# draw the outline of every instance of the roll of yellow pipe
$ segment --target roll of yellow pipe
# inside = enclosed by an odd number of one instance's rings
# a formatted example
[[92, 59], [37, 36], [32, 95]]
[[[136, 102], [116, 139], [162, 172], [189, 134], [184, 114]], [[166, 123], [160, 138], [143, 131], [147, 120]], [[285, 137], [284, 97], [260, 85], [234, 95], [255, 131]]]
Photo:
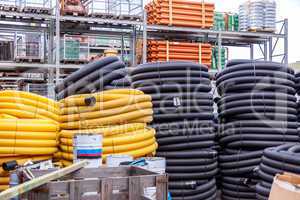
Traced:
[[17, 117], [11, 115], [0, 113], [0, 119], [17, 119]]
[[0, 131], [0, 139], [28, 139], [45, 140], [55, 140], [58, 138], [59, 134], [59, 132], [35, 132], [17, 131]]
[[60, 112], [57, 105], [55, 107], [52, 105], [43, 103], [43, 102], [38, 101], [24, 98], [16, 97], [13, 98], [8, 96], [1, 96], [0, 98], [0, 102], [2, 103], [6, 102], [7, 103], [13, 103], [22, 104], [35, 107], [46, 110], [50, 112], [54, 113], [58, 115], [60, 114]]
[[9, 187], [9, 185], [0, 185], [0, 191], [3, 191], [8, 189]]
[[0, 177], [0, 185], [9, 185], [10, 178], [8, 177]]
[[0, 102], [0, 110], [2, 109], [6, 109], [21, 110], [19, 111], [27, 110], [25, 111], [30, 112], [34, 115], [33, 116], [37, 115], [38, 116], [42, 116], [46, 118], [53, 119], [51, 120], [59, 121], [59, 116], [53, 113], [43, 109], [40, 109], [40, 108], [27, 105], [18, 103], [12, 103]]
[[0, 96], [3, 97], [21, 98], [30, 99], [32, 100], [41, 102], [45, 104], [50, 105], [53, 107], [59, 108], [59, 104], [53, 100], [47, 98], [36, 94], [27, 92], [11, 90], [3, 90], [5, 91], [0, 91]]
[[66, 107], [61, 109], [61, 113], [62, 115], [73, 114], [79, 114], [87, 112], [91, 112], [95, 111], [104, 110], [110, 109], [118, 107], [125, 106], [142, 102], [151, 102], [151, 96], [149, 95], [141, 95], [137, 96], [128, 96], [121, 98], [109, 101], [103, 102], [97, 102], [93, 105], [92, 106], [88, 106]]
[[112, 109], [102, 110], [92, 112], [80, 113], [81, 114], [65, 115], [61, 116], [60, 122], [64, 122], [76, 121], [88, 119], [101, 118], [116, 115], [124, 113], [131, 112], [135, 110], [146, 109], [152, 108], [152, 103], [150, 102], [141, 102], [143, 103], [138, 103], [124, 106], [118, 107]]
[[45, 147], [47, 148], [41, 147], [30, 147], [32, 148], [24, 147], [0, 147], [0, 154], [11, 154], [28, 155], [37, 155], [54, 154], [56, 151], [57, 153], [57, 147]]
[[[148, 142], [154, 140], [155, 143], [154, 134], [155, 136], [155, 131], [156, 130], [152, 129], [151, 130], [145, 131], [137, 131], [132, 134], [124, 135], [120, 135], [119, 137], [113, 138], [104, 138], [103, 141], [103, 149], [110, 149], [110, 147], [122, 150], [121, 149], [125, 148], [126, 151], [126, 147], [118, 147], [127, 145], [127, 150], [136, 149], [138, 149], [134, 146], [147, 146], [146, 144], [150, 143]], [[63, 151], [68, 152], [73, 152], [73, 144], [72, 139], [62, 138], [60, 138], [60, 146]]]
[[[159, 144], [155, 143], [151, 145], [140, 149], [129, 151], [127, 151], [115, 154], [116, 155], [130, 155], [134, 157], [135, 158], [146, 156], [150, 154], [152, 154], [154, 155], [158, 145]], [[71, 153], [62, 153], [62, 155], [63, 159], [68, 160], [73, 160], [73, 154]], [[105, 161], [107, 157], [108, 156], [112, 154], [103, 154], [102, 157], [104, 160]]]
[[53, 119], [34, 113], [23, 110], [13, 109], [0, 109], [0, 113], [11, 115], [17, 118], [26, 119], [42, 119], [51, 120]]
[[75, 106], [86, 105], [86, 103], [85, 99], [88, 98], [95, 98], [95, 100], [99, 102], [99, 101], [104, 102], [102, 101], [107, 101], [124, 97], [131, 95], [140, 95], [145, 94], [141, 91], [132, 89], [118, 89], [114, 90], [109, 90], [97, 93], [89, 94], [74, 95], [66, 98], [60, 101], [62, 107], [71, 106]]
[[123, 152], [127, 152], [128, 151], [141, 149], [141, 148], [149, 146], [155, 143], [155, 139], [154, 137], [147, 140], [144, 140], [140, 142], [133, 143], [127, 144], [122, 145], [112, 146], [103, 147], [103, 153], [106, 154], [114, 154]]
[[0, 139], [0, 147], [6, 147], [4, 146], [11, 147], [29, 147], [27, 148], [34, 147], [56, 147], [58, 144], [59, 143], [55, 140], [44, 140], [28, 139], [30, 140], [24, 139]]
[[55, 132], [59, 130], [59, 128], [58, 124], [53, 121], [49, 120], [31, 119], [0, 119], [0, 131], [8, 131], [6, 130], [13, 131], [26, 131], [31, 132], [29, 131], [36, 132]]
[[129, 121], [129, 123], [148, 123], [152, 121], [153, 121], [153, 116], [151, 115], [152, 116], [148, 116], [135, 119]]
[[74, 134], [101, 134], [105, 137], [106, 136], [114, 135], [123, 133], [130, 132], [138, 130], [143, 129], [146, 127], [146, 124], [142, 123], [133, 123], [131, 124], [115, 125], [111, 126], [103, 127], [95, 129], [71, 130], [61, 130], [60, 135], [60, 137], [65, 138], [73, 138]]
[[63, 123], [61, 124], [61, 128], [66, 129], [76, 129], [81, 128], [81, 129], [85, 128], [100, 127], [98, 126], [126, 123], [130, 122], [132, 120], [136, 120], [143, 117], [150, 116], [153, 114], [153, 110], [151, 109], [145, 109], [143, 110], [139, 110], [131, 112], [123, 113], [118, 115], [101, 118], [98, 119], [84, 120], [76, 122], [69, 122]]

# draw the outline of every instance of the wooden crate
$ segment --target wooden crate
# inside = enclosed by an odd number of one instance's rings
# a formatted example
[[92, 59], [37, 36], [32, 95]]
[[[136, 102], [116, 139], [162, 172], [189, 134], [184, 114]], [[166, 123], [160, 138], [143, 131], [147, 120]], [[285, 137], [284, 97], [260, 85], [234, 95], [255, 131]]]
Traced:
[[[158, 174], [136, 167], [119, 167], [115, 168], [101, 167], [102, 168], [82, 169], [69, 176], [59, 180], [50, 182], [42, 186], [23, 195], [21, 199], [36, 200], [114, 200], [145, 200], [150, 199], [144, 196], [144, 189], [148, 187], [156, 187], [156, 200], [167, 200], [168, 186], [168, 180], [167, 175]], [[35, 177], [43, 175], [54, 170], [47, 170], [43, 171], [35, 170], [37, 171], [32, 171]]]

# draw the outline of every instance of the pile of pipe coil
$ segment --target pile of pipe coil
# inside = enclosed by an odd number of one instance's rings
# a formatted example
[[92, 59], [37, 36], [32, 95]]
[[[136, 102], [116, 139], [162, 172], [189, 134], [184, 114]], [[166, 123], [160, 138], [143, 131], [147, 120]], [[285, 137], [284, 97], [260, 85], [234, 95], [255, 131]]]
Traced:
[[102, 91], [104, 90], [105, 86], [110, 85], [113, 80], [119, 79], [123, 77], [123, 71], [126, 65], [116, 57], [106, 57], [88, 64], [77, 71], [73, 73], [68, 76], [60, 83], [55, 87], [55, 91], [57, 94], [57, 99], [61, 100], [62, 99], [72, 95], [92, 93]]
[[221, 176], [222, 199], [227, 200], [243, 199], [256, 200], [255, 186], [259, 179], [256, 172], [256, 169], [260, 163], [261, 157], [264, 149], [291, 142], [298, 142], [297, 123], [297, 108], [295, 93], [294, 71], [287, 67], [278, 63], [268, 62], [257, 62], [245, 60], [235, 60], [228, 63], [226, 69], [216, 75], [217, 80], [216, 85], [221, 98], [218, 102], [218, 108], [220, 124], [220, 129], [219, 142], [221, 149], [219, 156], [219, 165]]
[[177, 200], [202, 200], [216, 199], [216, 189], [215, 176], [217, 173], [217, 152], [213, 149], [215, 145], [215, 126], [213, 112], [213, 96], [209, 93], [211, 90], [210, 77], [206, 66], [188, 62], [163, 62], [159, 63], [151, 63], [140, 65], [131, 71], [132, 87], [140, 90], [152, 96], [152, 100], [154, 113], [154, 119], [151, 125], [156, 129], [156, 139], [159, 145], [156, 156], [162, 157], [166, 157], [166, 171], [169, 177], [169, 189], [172, 199]]
[[157, 146], [155, 138], [155, 129], [147, 127], [147, 123], [151, 122], [153, 113], [152, 109], [151, 96], [147, 95], [140, 91], [131, 89], [115, 89], [113, 90], [109, 90], [98, 93], [71, 96], [60, 101], [62, 107], [61, 110], [61, 120], [60, 147], [63, 166], [70, 165], [73, 160], [73, 148], [72, 139], [74, 135], [79, 133], [86, 134], [102, 134], [104, 139], [103, 142], [103, 153], [102, 157], [105, 162], [107, 155], [116, 154], [130, 155], [136, 158], [154, 154], [156, 150]]
[[201, 1], [187, 0], [153, 0], [146, 5], [147, 16], [148, 24], [165, 25], [173, 26], [192, 27], [205, 28], [209, 29], [213, 27], [214, 17], [214, 10], [215, 6], [213, 3], [209, 3]]
[[147, 51], [147, 58], [148, 62], [169, 61], [188, 61], [203, 64], [207, 66], [211, 66], [212, 52], [212, 48], [211, 44], [204, 43], [180, 42], [176, 41], [160, 40], [148, 40]]
[[287, 144], [276, 147], [270, 148], [265, 149], [263, 155], [259, 169], [258, 173], [260, 178], [260, 182], [256, 185], [257, 199], [260, 200], [268, 200], [274, 178], [276, 174], [282, 174], [286, 172], [297, 174], [300, 174], [300, 143], [296, 144]]
[[58, 144], [59, 122], [58, 124], [59, 114], [59, 107], [57, 102], [38, 95], [26, 92], [5, 90], [6, 91], [0, 91], [0, 162], [1, 166], [0, 171], [0, 191], [9, 188], [9, 170], [13, 170], [16, 165], [22, 165], [29, 160], [33, 162], [51, 159], [57, 151]]
[[131, 78], [129, 74], [130, 74], [130, 69], [132, 68], [124, 68], [119, 71], [119, 74], [120, 72], [122, 76], [123, 77], [115, 80], [114, 80], [108, 85], [104, 87], [104, 90], [116, 89], [125, 88], [130, 88], [131, 86]]

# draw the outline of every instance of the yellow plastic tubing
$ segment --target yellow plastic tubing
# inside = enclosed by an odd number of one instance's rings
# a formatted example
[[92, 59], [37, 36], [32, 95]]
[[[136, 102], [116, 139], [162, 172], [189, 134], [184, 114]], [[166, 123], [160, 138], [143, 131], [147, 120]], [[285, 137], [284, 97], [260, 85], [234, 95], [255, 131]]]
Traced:
[[102, 101], [100, 102], [108, 101], [124, 97], [131, 95], [141, 95], [145, 94], [141, 91], [132, 89], [116, 89], [112, 90], [109, 90], [97, 93], [89, 94], [74, 95], [66, 98], [60, 101], [62, 107], [78, 106], [82, 106], [86, 105], [86, 103], [85, 99], [93, 97], [97, 102]]
[[[30, 99], [31, 101], [31, 105], [38, 105], [36, 106], [42, 108], [43, 106], [49, 108], [49, 109], [53, 108], [55, 109], [59, 109], [59, 103], [55, 102], [55, 101], [39, 95], [27, 92], [10, 90], [3, 90], [5, 91], [0, 91], [0, 97], [10, 97], [16, 100], [20, 99], [24, 100], [24, 102], [29, 102]], [[30, 105], [30, 103], [25, 103], [26, 105]], [[38, 102], [39, 103], [34, 103], [34, 102]], [[13, 101], [12, 99], [10, 102]], [[1, 99], [0, 101], [1, 103]], [[26, 100], [27, 98], [27, 101]]]
[[0, 102], [0, 110], [3, 109], [9, 109], [18, 110], [23, 112], [23, 110], [24, 110], [33, 114], [33, 118], [40, 118], [40, 116], [42, 116], [46, 118], [51, 119], [55, 121], [59, 121], [59, 117], [58, 115], [43, 109], [41, 109], [37, 107], [30, 106], [18, 103], [12, 103]]
[[39, 132], [55, 132], [59, 131], [59, 128], [56, 123], [51, 120], [30, 119], [0, 119], [0, 131], [14, 131]]
[[73, 114], [77, 114], [87, 112], [91, 112], [99, 110], [105, 110], [118, 107], [125, 106], [142, 102], [151, 102], [151, 96], [149, 95], [137, 95], [133, 96], [123, 96], [120, 98], [114, 99], [109, 101], [101, 102], [96, 102], [94, 105], [90, 106], [76, 106], [66, 107], [61, 109], [61, 113], [62, 115]]
[[127, 124], [111, 126], [103, 127], [95, 129], [76, 130], [61, 130], [60, 134], [60, 138], [68, 138], [72, 139], [75, 134], [85, 133], [86, 134], [102, 134], [104, 137], [116, 135], [139, 130], [144, 129], [146, 128], [146, 124], [142, 123], [134, 123], [130, 124]]
[[84, 120], [87, 119], [100, 118], [117, 115], [124, 113], [135, 111], [135, 110], [146, 109], [152, 108], [152, 103], [150, 102], [143, 102], [139, 103], [123, 106], [105, 110], [94, 111], [92, 112], [87, 112], [78, 114], [68, 115], [63, 115], [61, 118], [61, 122], [74, 121]]
[[[121, 145], [132, 144], [138, 142], [149, 140], [152, 138], [154, 138], [155, 132], [155, 131], [156, 130], [147, 128], [148, 129], [144, 129], [126, 133], [116, 135], [111, 137], [105, 138], [103, 140], [103, 146], [104, 148], [108, 146], [116, 146]], [[72, 140], [73, 139], [64, 138], [60, 138], [61, 143], [65, 145], [71, 146], [73, 145]], [[134, 148], [134, 145], [132, 145], [132, 148]]]
[[[154, 110], [150, 109], [142, 109], [140, 110], [136, 110], [131, 112], [123, 113], [116, 115], [111, 116], [102, 118], [98, 118], [94, 119], [86, 120], [71, 122], [62, 123], [60, 128], [67, 129], [78, 129], [97, 127], [107, 125], [119, 124], [130, 123], [131, 121], [150, 116], [152, 116]], [[147, 123], [151, 121], [145, 121], [142, 123]]]
[[[153, 155], [156, 150], [158, 146], [158, 145], [155, 141], [155, 143], [149, 146], [142, 148], [134, 150], [124, 151], [125, 152], [115, 153], [118, 155], [130, 155], [136, 158], [149, 155], [150, 154], [152, 154]], [[71, 153], [62, 153], [62, 155], [63, 159], [68, 160], [73, 160], [73, 154]], [[107, 157], [108, 156], [112, 154], [110, 154], [103, 154], [102, 157], [105, 161]]]

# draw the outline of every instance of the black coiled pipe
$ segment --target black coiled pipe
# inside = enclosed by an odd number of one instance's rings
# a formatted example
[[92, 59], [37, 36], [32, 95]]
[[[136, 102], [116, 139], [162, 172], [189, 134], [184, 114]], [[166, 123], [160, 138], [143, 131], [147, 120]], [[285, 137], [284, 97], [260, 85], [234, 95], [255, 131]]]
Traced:
[[264, 150], [259, 169], [258, 173], [260, 178], [260, 182], [256, 186], [257, 198], [262, 200], [266, 199], [267, 200], [269, 196], [273, 180], [276, 174], [281, 174], [285, 172], [295, 173], [296, 174], [300, 174], [300, 144], [298, 143], [296, 144], [287, 144], [272, 148], [268, 148]]
[[[221, 148], [219, 156], [219, 164], [221, 180], [222, 199], [229, 200], [238, 200], [242, 199], [255, 200], [265, 194], [266, 190], [261, 190], [262, 192], [259, 197], [256, 193], [257, 184], [260, 180], [258, 173], [258, 167], [260, 164], [264, 149], [288, 143], [294, 143], [299, 141], [299, 135], [297, 131], [297, 107], [295, 95], [296, 90], [295, 85], [294, 71], [287, 67], [278, 63], [270, 62], [259, 62], [243, 60], [237, 60], [229, 62], [225, 70], [216, 75], [216, 84], [218, 92], [221, 97], [217, 102], [220, 123], [219, 130], [219, 144]], [[270, 178], [270, 176], [265, 176], [265, 178]], [[261, 188], [260, 184], [257, 188]]]
[[152, 127], [156, 128], [156, 137], [158, 144], [157, 156], [166, 157], [166, 171], [169, 176], [169, 189], [173, 200], [215, 200], [217, 191], [215, 178], [218, 172], [218, 166], [217, 153], [214, 149], [216, 146], [216, 125], [214, 121], [213, 108], [213, 96], [209, 93], [211, 89], [210, 75], [206, 66], [196, 64], [187, 62], [164, 62], [162, 63], [150, 63], [138, 66], [131, 72], [132, 86], [152, 96], [153, 107], [154, 113]]

